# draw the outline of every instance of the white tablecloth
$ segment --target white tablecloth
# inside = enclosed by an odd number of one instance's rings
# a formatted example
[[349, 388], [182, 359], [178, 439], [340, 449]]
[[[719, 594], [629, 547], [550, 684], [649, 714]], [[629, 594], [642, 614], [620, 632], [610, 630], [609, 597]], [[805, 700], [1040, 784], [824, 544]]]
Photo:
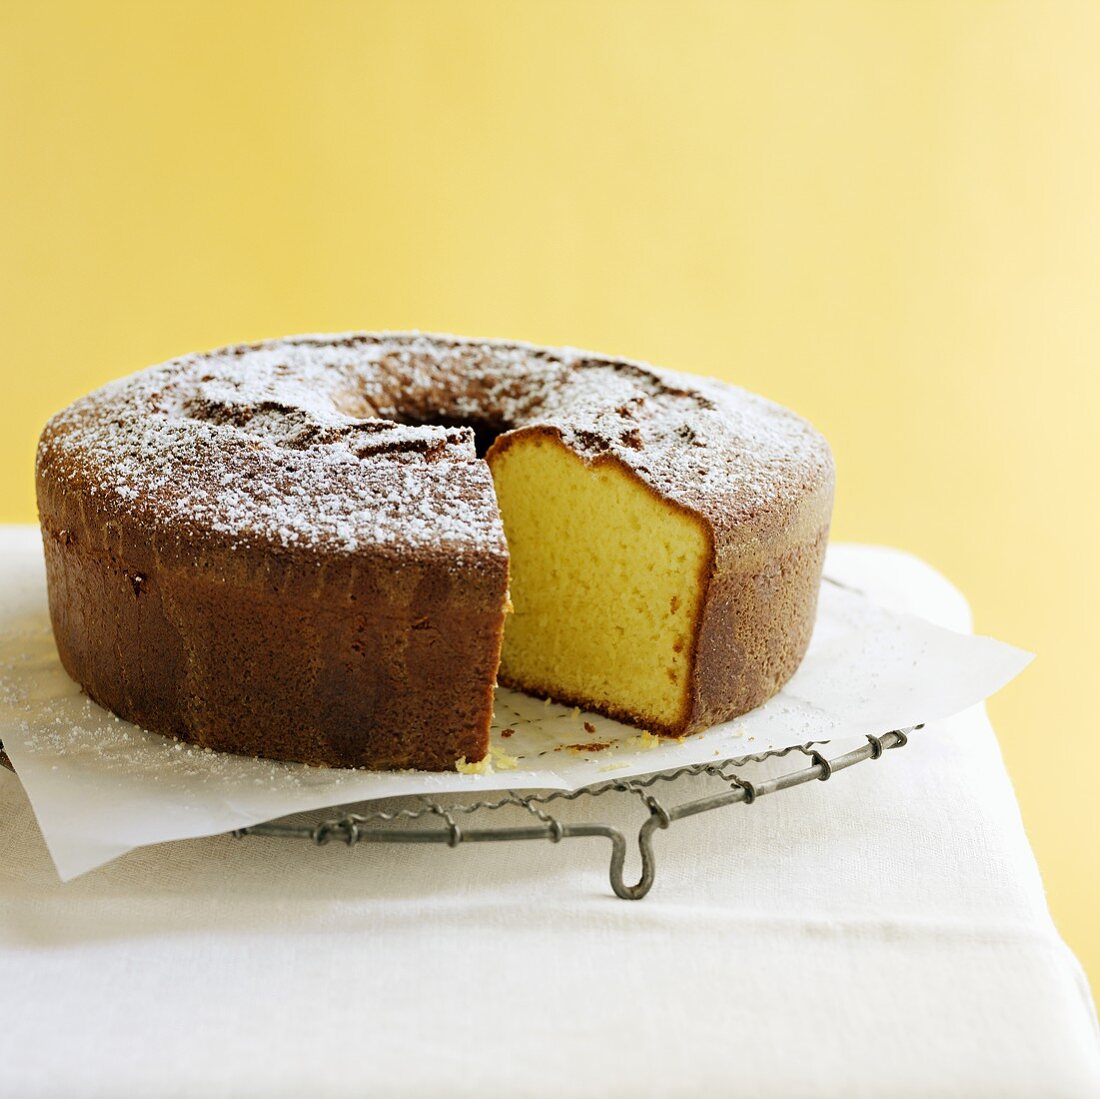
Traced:
[[[458, 847], [315, 847], [280, 840], [216, 838], [148, 848], [63, 887], [58, 882], [17, 779], [0, 773], [0, 1096], [206, 1097], [451, 1096], [847, 1096], [1071, 1097], [1100, 1095], [1100, 1060], [1095, 1013], [1079, 966], [1054, 929], [993, 732], [981, 708], [916, 733], [908, 746], [821, 782], [677, 823], [657, 837], [658, 879], [648, 899], [632, 904], [609, 894], [605, 840]], [[891, 551], [852, 548], [834, 556], [832, 569], [884, 601], [964, 629], [968, 613], [959, 595], [925, 565]], [[567, 820], [592, 812], [636, 830], [638, 805], [590, 804], [561, 810]]]

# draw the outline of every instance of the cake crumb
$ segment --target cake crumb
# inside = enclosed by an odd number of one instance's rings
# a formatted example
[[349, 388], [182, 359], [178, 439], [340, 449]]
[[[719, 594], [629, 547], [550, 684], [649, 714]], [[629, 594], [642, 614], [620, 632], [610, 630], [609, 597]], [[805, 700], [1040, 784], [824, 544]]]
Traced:
[[594, 734], [596, 731], [595, 727], [590, 721], [585, 721], [583, 724], [585, 731], [590, 734]]
[[644, 731], [639, 734], [629, 738], [625, 743], [626, 746], [637, 750], [650, 750], [657, 747], [660, 742], [660, 738], [656, 737], [650, 731]]
[[518, 765], [518, 758], [503, 752], [495, 748], [490, 748], [490, 757], [491, 761], [490, 770], [494, 768], [498, 770], [507, 770], [516, 769]]
[[491, 757], [487, 755], [481, 761], [468, 762], [465, 756], [460, 757], [455, 763], [455, 770], [464, 774], [478, 774], [483, 775], [493, 773], [493, 769]]

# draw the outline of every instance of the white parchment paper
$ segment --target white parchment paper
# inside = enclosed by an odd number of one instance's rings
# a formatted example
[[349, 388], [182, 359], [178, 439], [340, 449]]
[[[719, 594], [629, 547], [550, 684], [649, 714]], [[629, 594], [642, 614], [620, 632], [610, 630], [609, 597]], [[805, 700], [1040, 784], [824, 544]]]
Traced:
[[815, 633], [803, 665], [779, 695], [750, 714], [681, 740], [657, 740], [613, 721], [502, 689], [497, 694], [493, 733], [493, 770], [485, 774], [350, 771], [306, 767], [194, 749], [123, 722], [87, 699], [59, 665], [48, 620], [40, 545], [34, 528], [8, 528], [0, 542], [0, 738], [25, 787], [61, 878], [68, 880], [140, 846], [222, 832], [301, 811], [410, 794], [435, 795], [509, 789], [573, 789], [595, 782], [806, 743], [856, 738], [946, 717], [987, 698], [1021, 671], [1032, 656], [997, 640], [948, 631], [920, 618], [879, 607], [850, 587], [823, 584]]

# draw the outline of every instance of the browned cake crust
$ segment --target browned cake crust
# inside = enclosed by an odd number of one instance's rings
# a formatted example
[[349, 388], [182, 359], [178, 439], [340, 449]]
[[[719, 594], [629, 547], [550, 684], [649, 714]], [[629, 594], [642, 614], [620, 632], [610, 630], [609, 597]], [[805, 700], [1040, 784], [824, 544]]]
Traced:
[[146, 728], [214, 749], [339, 766], [443, 768], [485, 756], [507, 599], [508, 557], [489, 470], [474, 448], [528, 430], [549, 431], [586, 460], [619, 462], [661, 499], [704, 518], [713, 551], [695, 637], [691, 707], [674, 733], [688, 732], [745, 711], [772, 696], [796, 668], [810, 639], [831, 508], [834, 467], [825, 440], [794, 414], [730, 386], [567, 350], [409, 334], [354, 334], [275, 341], [186, 357], [121, 380], [78, 401], [48, 423], [38, 450], [37, 485], [53, 626], [64, 667], [100, 704]]

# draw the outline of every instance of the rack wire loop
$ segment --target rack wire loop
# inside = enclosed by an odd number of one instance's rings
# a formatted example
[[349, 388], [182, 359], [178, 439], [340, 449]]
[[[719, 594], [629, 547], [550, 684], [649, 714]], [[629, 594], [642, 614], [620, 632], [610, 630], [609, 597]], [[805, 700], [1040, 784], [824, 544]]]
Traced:
[[558, 843], [562, 840], [564, 833], [564, 827], [559, 820], [534, 804], [533, 796], [522, 797], [518, 799], [527, 811], [546, 824], [550, 831], [549, 838], [552, 843]]
[[656, 820], [657, 826], [663, 829], [667, 829], [670, 825], [671, 821], [668, 812], [662, 804], [651, 794], [647, 794], [644, 799], [652, 815]]
[[746, 805], [750, 805], [755, 801], [757, 796], [755, 786], [749, 781], [735, 775], [730, 778], [731, 786], [743, 792], [742, 803]]
[[819, 777], [819, 781], [825, 781], [832, 777], [832, 767], [830, 762], [819, 750], [815, 749], [809, 753], [815, 766], [821, 769], [821, 773]]

